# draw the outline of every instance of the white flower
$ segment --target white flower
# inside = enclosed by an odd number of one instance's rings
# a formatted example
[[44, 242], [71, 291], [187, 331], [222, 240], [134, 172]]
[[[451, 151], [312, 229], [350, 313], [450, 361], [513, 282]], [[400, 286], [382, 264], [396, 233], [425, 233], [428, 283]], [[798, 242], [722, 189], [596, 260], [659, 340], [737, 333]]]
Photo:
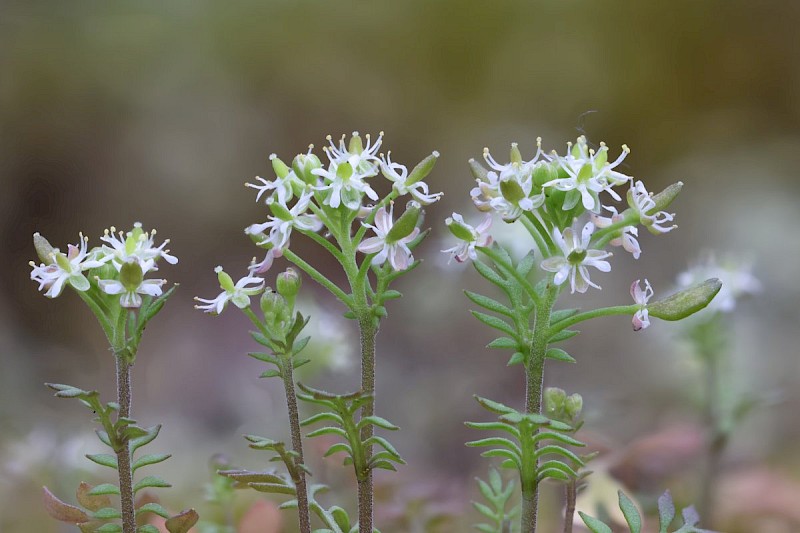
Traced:
[[[386, 157], [382, 158], [380, 167], [383, 174], [387, 179], [393, 182], [393, 186], [400, 195], [411, 194], [412, 198], [423, 205], [429, 205], [437, 201], [442, 197], [444, 193], [429, 193], [429, 185], [421, 180], [408, 184], [409, 172], [406, 166], [391, 161], [391, 152], [388, 152]], [[438, 157], [439, 152], [433, 152], [433, 156]]]
[[[625, 226], [616, 231], [618, 236], [610, 241], [611, 246], [621, 246], [627, 251], [633, 255], [634, 259], [638, 259], [641, 254], [641, 249], [638, 240], [638, 228], [634, 226]], [[604, 228], [618, 222], [624, 218], [618, 213], [615, 207], [602, 206], [613, 214], [611, 217], [603, 217], [597, 214], [591, 213], [591, 219], [597, 228]]]
[[75, 245], [70, 244], [66, 255], [54, 248], [51, 257], [51, 263], [37, 265], [33, 262], [29, 262], [32, 267], [30, 278], [39, 283], [39, 291], [46, 288], [45, 297], [56, 298], [61, 294], [66, 284], [70, 285], [75, 289], [83, 292], [90, 288], [90, 281], [83, 275], [83, 271], [102, 266], [109, 258], [97, 260], [91, 258], [87, 251], [87, 238], [80, 234], [79, 244]]
[[677, 225], [665, 226], [665, 224], [673, 221], [676, 215], [661, 211], [649, 214], [656, 207], [656, 203], [652, 198], [652, 194], [647, 191], [642, 181], [637, 181], [632, 183], [628, 196], [628, 202], [631, 208], [638, 213], [641, 224], [648, 228], [651, 233], [658, 234], [665, 233], [677, 228]]
[[348, 163], [353, 170], [354, 174], [360, 179], [377, 175], [378, 152], [382, 143], [383, 133], [381, 131], [375, 142], [372, 144], [370, 134], [366, 134], [367, 145], [365, 148], [357, 131], [352, 134], [349, 147], [345, 143], [346, 136], [342, 135], [337, 146], [330, 135], [326, 138], [329, 142], [329, 147], [323, 148], [331, 163], [337, 165], [343, 163]]
[[483, 247], [491, 246], [493, 240], [492, 236], [487, 233], [492, 224], [492, 216], [488, 212], [478, 226], [474, 227], [464, 222], [462, 215], [454, 212], [451, 217], [448, 217], [445, 222], [448, 227], [455, 236], [462, 241], [456, 246], [440, 251], [451, 254], [450, 260], [455, 259], [458, 263], [463, 262], [468, 259], [477, 260], [476, 246]]
[[522, 159], [516, 143], [512, 143], [511, 154], [511, 162], [504, 164], [499, 164], [491, 155], [488, 148], [484, 148], [484, 158], [491, 169], [486, 176], [486, 180], [477, 180], [477, 187], [472, 189], [470, 194], [478, 210], [485, 211], [489, 209], [496, 211], [505, 221], [514, 221], [525, 211], [531, 211], [541, 206], [545, 200], [544, 190], [538, 187], [534, 192], [533, 173], [542, 154], [541, 147], [541, 138], [537, 138], [537, 151], [533, 159], [527, 162]]
[[274, 259], [283, 255], [283, 251], [273, 247], [268, 250], [264, 258], [261, 262], [256, 262], [256, 258], [254, 258], [248, 268], [248, 271], [252, 274], [262, 274], [270, 269], [274, 261]]
[[644, 291], [640, 286], [640, 280], [634, 281], [631, 286], [630, 293], [635, 303], [639, 306], [639, 310], [633, 315], [632, 322], [634, 331], [638, 331], [642, 329], [647, 328], [650, 324], [647, 304], [654, 292], [648, 280], [646, 278]]
[[372, 260], [372, 265], [381, 265], [388, 260], [393, 270], [398, 271], [406, 270], [413, 263], [414, 259], [408, 243], [414, 240], [419, 233], [419, 228], [415, 227], [407, 234], [394, 238], [390, 233], [395, 225], [393, 218], [393, 204], [388, 213], [385, 207], [380, 207], [376, 213], [374, 221], [376, 225], [364, 224], [375, 232], [376, 236], [363, 240], [358, 247], [358, 251], [367, 254], [376, 254]]
[[[276, 195], [281, 203], [286, 204], [293, 198], [293, 190], [292, 185], [293, 181], [299, 181], [293, 170], [289, 170], [288, 174], [283, 177], [278, 176], [275, 180], [270, 181], [258, 176], [254, 178], [262, 183], [260, 184], [245, 183], [246, 187], [255, 188], [258, 192], [256, 200], [258, 202], [263, 194], [269, 191]], [[273, 161], [277, 158], [276, 154], [271, 154], [269, 158]]]
[[157, 269], [155, 263], [160, 257], [171, 264], [175, 264], [179, 261], [164, 247], [170, 242], [168, 238], [157, 248], [154, 243], [155, 229], [150, 232], [143, 232], [141, 223], [135, 222], [133, 230], [124, 234], [120, 231], [117, 235], [115, 226], [105, 230], [104, 235], [100, 239], [108, 244], [102, 246], [103, 253], [111, 256], [111, 262], [119, 272], [124, 263], [133, 258], [138, 259], [144, 272]]
[[230, 301], [241, 309], [249, 307], [250, 303], [250, 297], [259, 293], [264, 289], [265, 282], [262, 278], [249, 275], [242, 277], [239, 281], [234, 284], [232, 279], [228, 274], [223, 271], [221, 265], [215, 268], [223, 292], [213, 299], [206, 299], [195, 297], [196, 301], [200, 302], [205, 305], [195, 305], [195, 309], [200, 309], [208, 313], [220, 315]]
[[756, 294], [761, 291], [761, 283], [751, 272], [752, 266], [743, 260], [729, 259], [719, 262], [712, 254], [708, 254], [706, 257], [678, 276], [677, 283], [680, 288], [685, 288], [710, 278], [719, 278], [723, 284], [719, 292], [709, 304], [708, 308], [714, 311], [725, 312], [730, 312], [734, 310], [738, 299]]
[[552, 187], [559, 190], [568, 192], [563, 205], [563, 210], [570, 210], [581, 200], [585, 209], [590, 211], [599, 212], [600, 204], [598, 197], [600, 192], [606, 191], [617, 201], [622, 200], [612, 188], [633, 179], [629, 176], [625, 175], [614, 170], [625, 158], [630, 151], [628, 147], [624, 144], [622, 154], [612, 163], [607, 162], [608, 148], [603, 142], [597, 152], [589, 148], [585, 136], [580, 136], [574, 146], [568, 143], [568, 154], [562, 157], [555, 153], [553, 155], [563, 170], [567, 173], [569, 177], [556, 179], [545, 183], [542, 187]]
[[141, 295], [158, 296], [162, 294], [162, 287], [167, 281], [163, 279], [143, 279], [144, 270], [141, 261], [135, 257], [131, 257], [120, 267], [119, 280], [104, 280], [98, 279], [98, 285], [103, 292], [112, 295], [120, 294], [120, 305], [125, 308], [139, 308], [142, 303]]
[[379, 198], [376, 192], [364, 181], [364, 177], [356, 173], [352, 165], [348, 162], [332, 162], [327, 170], [321, 168], [312, 170], [313, 174], [323, 177], [324, 184], [313, 188], [319, 191], [329, 191], [329, 195], [324, 199], [323, 203], [335, 209], [343, 204], [350, 210], [360, 209], [362, 197], [365, 194], [375, 202]]
[[572, 227], [566, 228], [562, 234], [554, 227], [553, 234], [554, 240], [560, 249], [563, 255], [546, 258], [541, 263], [541, 268], [549, 272], [555, 272], [554, 281], [557, 285], [562, 285], [569, 277], [572, 294], [576, 291], [584, 294], [590, 286], [600, 289], [598, 285], [591, 282], [589, 272], [587, 267], [592, 266], [603, 272], [609, 272], [611, 268], [609, 263], [603, 259], [611, 257], [611, 253], [599, 250], [588, 249], [591, 236], [594, 230], [594, 225], [587, 221], [579, 237], [576, 229]]
[[[245, 234], [256, 235], [269, 231], [266, 239], [258, 245], [264, 245], [270, 242], [276, 251], [272, 256], [279, 256], [278, 252], [288, 246], [291, 233], [293, 228], [315, 232], [322, 228], [322, 222], [314, 215], [305, 214], [311, 200], [313, 193], [309, 191], [301, 196], [291, 209], [284, 204], [272, 197], [267, 200], [267, 204], [270, 208], [272, 214], [266, 222], [249, 226], [245, 230]], [[264, 270], [270, 267], [268, 265]]]

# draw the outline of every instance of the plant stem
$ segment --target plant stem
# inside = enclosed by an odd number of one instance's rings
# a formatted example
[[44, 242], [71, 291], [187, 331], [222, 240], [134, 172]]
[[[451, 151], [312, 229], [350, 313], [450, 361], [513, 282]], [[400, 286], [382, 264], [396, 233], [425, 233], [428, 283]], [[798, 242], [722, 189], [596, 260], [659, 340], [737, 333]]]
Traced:
[[[369, 395], [369, 401], [362, 406], [361, 418], [375, 415], [375, 341], [378, 330], [371, 312], [367, 309], [358, 316], [361, 350], [361, 388], [363, 393]], [[371, 469], [367, 468], [358, 478], [359, 533], [373, 533], [373, 478]], [[373, 424], [365, 424], [361, 431], [360, 437], [363, 442], [372, 437], [374, 433]], [[372, 454], [372, 446], [366, 446], [364, 449], [367, 460]]]
[[[525, 366], [526, 372], [526, 414], [541, 414], [544, 373], [544, 366], [549, 336], [549, 329], [551, 312], [559, 291], [558, 287], [550, 283], [547, 287], [537, 311], [532, 343], [528, 360]], [[533, 465], [533, 472], [523, 472], [521, 529], [522, 533], [534, 533], [536, 529], [538, 506], [538, 483], [536, 479], [538, 462]], [[530, 479], [526, 482], [528, 475]]]
[[[116, 450], [118, 472], [121, 503], [123, 533], [135, 533], [136, 529], [133, 486], [133, 477], [131, 467], [131, 457], [129, 441], [125, 437]], [[120, 407], [119, 417], [130, 418], [131, 403], [132, 399], [131, 390], [131, 365], [123, 354], [117, 354], [116, 359], [117, 387], [117, 401]]]
[[[297, 456], [295, 460], [304, 466], [304, 459], [298, 407], [293, 376], [293, 362], [291, 357], [285, 357], [283, 361], [282, 375], [285, 391], [291, 430], [292, 447]], [[310, 533], [311, 529], [306, 477], [306, 471], [302, 468], [297, 468], [294, 482], [296, 486], [299, 522], [301, 533]]]
[[577, 495], [577, 480], [571, 479], [566, 486], [566, 506], [563, 533], [572, 533], [573, 529], [574, 517]]

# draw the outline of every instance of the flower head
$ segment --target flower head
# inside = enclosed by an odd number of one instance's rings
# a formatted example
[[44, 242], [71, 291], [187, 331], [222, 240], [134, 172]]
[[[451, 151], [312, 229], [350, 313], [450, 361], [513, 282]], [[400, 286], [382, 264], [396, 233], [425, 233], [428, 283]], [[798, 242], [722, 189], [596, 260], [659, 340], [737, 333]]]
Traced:
[[477, 260], [476, 246], [483, 247], [490, 246], [493, 241], [492, 237], [488, 232], [492, 224], [492, 214], [486, 213], [481, 223], [474, 227], [464, 222], [462, 215], [454, 212], [445, 222], [453, 235], [458, 238], [461, 242], [455, 246], [441, 251], [451, 255], [450, 259], [454, 259], [458, 262], [464, 262], [468, 259]]
[[286, 204], [292, 199], [294, 193], [293, 188], [293, 183], [300, 183], [293, 170], [286, 166], [274, 153], [269, 156], [276, 174], [276, 179], [271, 181], [257, 176], [254, 178], [261, 184], [245, 183], [246, 187], [252, 188], [258, 190], [256, 201], [258, 202], [263, 194], [271, 191], [270, 195], [275, 195], [281, 203]]
[[[280, 256], [279, 252], [288, 246], [291, 233], [293, 228], [309, 231], [319, 231], [322, 227], [322, 222], [314, 215], [305, 214], [311, 200], [313, 193], [309, 190], [299, 198], [293, 207], [289, 208], [273, 196], [266, 201], [272, 213], [266, 222], [249, 226], [245, 229], [245, 233], [255, 236], [268, 232], [266, 239], [258, 245], [271, 245], [274, 250], [273, 256]], [[267, 265], [263, 270], [269, 269]]]
[[419, 206], [411, 205], [397, 221], [393, 221], [393, 203], [387, 213], [385, 206], [377, 210], [374, 221], [374, 225], [364, 224], [375, 232], [376, 236], [363, 240], [358, 247], [358, 251], [367, 254], [376, 254], [372, 260], [372, 265], [380, 265], [388, 260], [393, 270], [402, 271], [410, 267], [414, 260], [412, 253], [407, 245], [419, 235], [419, 229], [416, 225], [419, 215]]
[[572, 294], [576, 291], [584, 294], [590, 286], [600, 289], [598, 285], [591, 282], [588, 267], [591, 266], [603, 272], [609, 272], [611, 268], [609, 263], [605, 259], [613, 255], [607, 251], [588, 249], [591, 236], [595, 228], [591, 222], [587, 222], [579, 235], [576, 228], [568, 227], [561, 234], [556, 227], [553, 231], [553, 237], [562, 254], [544, 259], [541, 263], [541, 268], [549, 272], [555, 273], [554, 282], [559, 286], [569, 279]]
[[90, 281], [83, 275], [84, 271], [102, 266], [109, 258], [99, 259], [93, 259], [87, 251], [87, 238], [80, 234], [79, 244], [75, 245], [69, 244], [67, 254], [61, 253], [57, 248], [53, 248], [49, 258], [43, 258], [50, 261], [36, 266], [35, 262], [30, 262], [32, 269], [30, 278], [39, 283], [39, 290], [47, 289], [44, 295], [50, 298], [56, 298], [61, 294], [66, 284], [68, 284], [78, 291], [87, 291], [90, 287]]
[[647, 304], [654, 292], [649, 282], [646, 278], [644, 291], [640, 286], [640, 280], [634, 281], [631, 286], [630, 291], [631, 296], [636, 304], [639, 305], [639, 310], [633, 315], [632, 322], [634, 331], [638, 331], [642, 329], [647, 328], [650, 324]]
[[328, 135], [329, 146], [324, 148], [325, 152], [329, 159], [330, 163], [327, 169], [317, 168], [310, 172], [323, 178], [323, 183], [314, 189], [320, 191], [329, 191], [322, 203], [335, 209], [344, 204], [348, 209], [355, 210], [359, 209], [364, 194], [374, 201], [378, 200], [378, 195], [364, 179], [377, 175], [379, 161], [377, 153], [382, 143], [382, 132], [373, 144], [370, 135], [366, 136], [368, 146], [364, 147], [358, 132], [353, 132], [349, 145], [345, 145], [345, 135], [341, 138], [337, 146]]
[[224, 290], [215, 299], [206, 299], [195, 297], [195, 300], [202, 303], [204, 305], [195, 305], [195, 309], [200, 309], [205, 312], [220, 315], [225, 308], [229, 301], [241, 309], [249, 307], [250, 303], [250, 297], [260, 293], [264, 288], [265, 283], [262, 278], [249, 275], [243, 277], [235, 284], [230, 276], [224, 272], [221, 266], [218, 266], [214, 269], [218, 276], [220, 287]]
[[142, 303], [141, 295], [158, 296], [162, 294], [162, 287], [167, 281], [163, 279], [144, 279], [144, 274], [152, 267], [153, 261], [143, 262], [135, 256], [131, 256], [121, 266], [118, 280], [108, 280], [98, 279], [98, 285], [103, 292], [112, 295], [120, 294], [120, 306], [127, 308], [139, 308]]
[[170, 250], [164, 248], [170, 243], [169, 239], [165, 240], [160, 246], [156, 247], [154, 241], [156, 233], [155, 229], [149, 232], [143, 231], [141, 223], [135, 222], [132, 230], [126, 233], [121, 232], [117, 233], [116, 228], [112, 226], [109, 230], [105, 230], [104, 235], [99, 238], [107, 244], [102, 246], [102, 253], [110, 256], [111, 262], [118, 271], [133, 257], [140, 261], [145, 272], [151, 270], [156, 270], [155, 262], [161, 258], [171, 264], [176, 264], [179, 260], [170, 254]]

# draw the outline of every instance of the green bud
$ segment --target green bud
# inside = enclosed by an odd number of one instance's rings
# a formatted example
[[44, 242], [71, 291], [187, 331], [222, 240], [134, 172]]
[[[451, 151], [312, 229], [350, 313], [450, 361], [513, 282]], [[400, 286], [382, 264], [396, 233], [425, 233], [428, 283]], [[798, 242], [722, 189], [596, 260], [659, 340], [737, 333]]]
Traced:
[[582, 410], [583, 404], [583, 400], [580, 394], [575, 393], [566, 398], [564, 405], [567, 417], [571, 421], [575, 421], [580, 417]]
[[460, 240], [468, 242], [471, 242], [475, 240], [475, 237], [470, 229], [465, 225], [457, 221], [451, 217], [448, 217], [445, 222], [448, 228], [453, 235]]
[[386, 241], [390, 243], [399, 241], [411, 234], [416, 227], [420, 216], [420, 206], [415, 202], [410, 202], [409, 206], [393, 225], [392, 227], [386, 236]]
[[33, 242], [35, 250], [40, 261], [46, 265], [52, 264], [54, 255], [56, 251], [52, 246], [47, 239], [42, 236], [37, 232], [33, 234]]
[[687, 317], [706, 307], [718, 293], [722, 286], [721, 281], [716, 278], [712, 278], [653, 303], [647, 306], [650, 315], [664, 320], [673, 321], [679, 320]]
[[486, 169], [479, 163], [474, 159], [470, 159], [468, 162], [471, 171], [474, 177], [479, 180], [484, 181], [488, 181], [488, 170]]
[[547, 416], [553, 419], [559, 419], [563, 418], [564, 408], [565, 410], [566, 393], [563, 389], [555, 387], [549, 387], [543, 392], [545, 408], [545, 412]]
[[558, 171], [549, 163], [541, 162], [535, 165], [532, 176], [534, 185], [541, 188], [543, 184], [553, 180], [558, 179]]
[[410, 173], [406, 181], [409, 186], [422, 180], [431, 172], [440, 155], [438, 151], [434, 151], [432, 154], [423, 159], [420, 163], [418, 163]]
[[278, 293], [292, 302], [299, 292], [302, 282], [302, 278], [294, 268], [287, 268], [287, 270], [277, 275], [276, 285]]
[[291, 169], [279, 158], [275, 154], [271, 154], [270, 158], [275, 173], [278, 178], [282, 179], [289, 175]]
[[262, 294], [260, 301], [261, 309], [264, 315], [265, 323], [273, 328], [281, 321], [282, 317], [287, 316], [287, 303], [283, 296], [275, 292], [267, 291]]
[[500, 190], [504, 198], [513, 204], [517, 204], [518, 202], [526, 197], [524, 191], [516, 180], [502, 180], [500, 183]]
[[659, 211], [665, 210], [673, 202], [680, 192], [683, 186], [683, 183], [679, 181], [669, 186], [652, 198], [656, 205], [648, 214], [649, 215]]
[[281, 220], [285, 221], [289, 221], [293, 219], [293, 215], [291, 213], [280, 201], [277, 201], [272, 197], [267, 200], [267, 205], [271, 211], [272, 215]]
[[515, 163], [522, 163], [522, 157], [520, 152], [518, 148], [518, 143], [511, 143], [510, 158], [510, 162]]
[[119, 279], [122, 284], [127, 290], [132, 291], [139, 287], [143, 280], [143, 272], [138, 261], [132, 260], [122, 264], [119, 275]]
[[305, 183], [311, 185], [316, 185], [318, 177], [311, 172], [323, 166], [319, 158], [314, 153], [309, 153], [307, 154], [300, 154], [295, 157], [292, 163], [292, 168], [297, 176]]
[[231, 277], [225, 272], [223, 270], [221, 266], [216, 266], [215, 271], [218, 275], [219, 284], [221, 288], [227, 292], [234, 292], [235, 288], [235, 285]]
[[349, 143], [348, 150], [351, 154], [359, 154], [363, 152], [363, 146], [361, 138], [358, 132], [353, 132]]

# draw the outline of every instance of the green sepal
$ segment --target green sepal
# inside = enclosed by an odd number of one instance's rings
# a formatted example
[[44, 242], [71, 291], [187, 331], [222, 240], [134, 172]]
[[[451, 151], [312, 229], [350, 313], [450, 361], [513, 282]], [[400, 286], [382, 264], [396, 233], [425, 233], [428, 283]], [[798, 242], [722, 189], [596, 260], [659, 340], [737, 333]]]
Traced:
[[565, 351], [559, 348], [549, 348], [545, 354], [545, 358], [557, 360], [570, 363], [576, 363], [576, 360]]

